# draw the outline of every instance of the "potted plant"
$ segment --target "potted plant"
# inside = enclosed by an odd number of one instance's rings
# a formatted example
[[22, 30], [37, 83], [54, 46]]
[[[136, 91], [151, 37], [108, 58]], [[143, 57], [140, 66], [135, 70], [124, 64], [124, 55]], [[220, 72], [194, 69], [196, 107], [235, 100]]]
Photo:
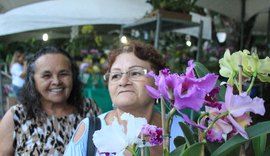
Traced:
[[180, 18], [184, 20], [191, 20], [191, 15], [189, 15], [189, 12], [194, 9], [195, 9], [195, 4], [196, 0], [147, 0], [147, 3], [150, 3], [153, 7], [153, 12], [150, 13], [150, 16], [154, 16], [158, 14], [159, 14], [162, 16], [174, 18]]

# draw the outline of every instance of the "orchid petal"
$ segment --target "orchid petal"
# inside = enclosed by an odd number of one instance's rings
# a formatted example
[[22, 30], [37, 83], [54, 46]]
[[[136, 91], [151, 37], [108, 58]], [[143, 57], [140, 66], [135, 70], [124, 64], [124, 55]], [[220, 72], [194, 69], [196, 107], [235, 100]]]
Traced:
[[138, 117], [136, 118], [132, 115], [128, 113], [125, 113], [121, 115], [121, 119], [124, 120], [128, 121], [127, 124], [127, 130], [126, 137], [129, 145], [130, 144], [134, 144], [136, 141], [137, 143], [138, 137], [144, 124], [147, 124], [147, 120], [144, 118], [140, 118]]
[[155, 80], [155, 85], [159, 86], [158, 85], [160, 77], [156, 75], [155, 74], [153, 71], [151, 71], [147, 73], [146, 76], [149, 76], [154, 78]]
[[147, 123], [147, 120], [143, 118], [136, 118], [132, 115], [128, 113], [124, 113], [121, 115], [121, 119], [127, 121], [126, 134], [124, 128], [124, 127], [118, 123], [117, 119], [115, 118], [111, 125], [107, 125], [103, 126], [100, 130], [95, 131], [93, 135], [93, 141], [95, 145], [101, 153], [105, 153], [106, 152], [119, 154], [123, 153], [127, 146], [140, 142], [138, 137], [140, 133], [142, 126]]
[[185, 80], [185, 84], [188, 86], [197, 85], [199, 86], [199, 88], [203, 89], [207, 92], [210, 92], [215, 87], [217, 79], [218, 79], [218, 76], [214, 74], [208, 74], [204, 76], [204, 77], [197, 79], [186, 78]]
[[196, 124], [193, 120], [192, 120], [185, 114], [179, 111], [178, 111], [181, 116], [182, 116], [185, 121], [186, 122], [191, 125], [195, 127], [199, 128], [203, 130], [206, 130], [207, 128], [205, 126]]
[[[117, 153], [123, 151], [128, 145], [128, 144], [125, 139], [125, 134], [123, 131], [123, 127], [120, 125], [111, 125], [109, 126], [102, 126], [102, 129], [101, 129], [97, 131], [93, 134], [93, 141], [96, 147], [98, 147], [98, 150], [101, 152], [108, 152], [112, 153], [115, 152]], [[108, 142], [108, 140], [113, 140], [113, 142]], [[106, 144], [103, 143], [106, 142]], [[106, 133], [109, 132], [111, 133]]]
[[159, 86], [159, 90], [161, 94], [162, 96], [163, 94], [163, 97], [167, 100], [172, 100], [169, 92], [169, 89], [172, 89], [170, 88], [168, 88], [167, 84], [165, 80], [166, 80], [164, 76], [161, 76], [160, 79], [158, 86]]
[[180, 110], [186, 108], [190, 108], [196, 111], [199, 111], [203, 104], [205, 99], [204, 99], [206, 94], [205, 91], [204, 91], [200, 89], [196, 86], [194, 86], [188, 90], [186, 94], [182, 94], [182, 89], [181, 87], [177, 87], [174, 92], [175, 101], [174, 103], [174, 107], [178, 110]]
[[232, 115], [236, 117], [240, 116], [247, 112], [252, 112], [256, 114], [264, 115], [265, 112], [264, 101], [263, 99], [256, 97], [253, 99], [252, 99], [248, 96], [234, 95], [233, 98], [233, 100], [231, 104], [231, 108], [227, 108]]
[[195, 78], [195, 75], [194, 70], [193, 70], [196, 65], [196, 64], [193, 63], [193, 60], [189, 60], [188, 63], [188, 67], [186, 69], [186, 76], [191, 78]]
[[247, 112], [252, 112], [256, 114], [264, 115], [265, 112], [264, 101], [263, 99], [256, 97], [253, 99], [246, 95], [248, 94], [244, 93], [240, 94], [242, 95], [233, 95], [233, 88], [229, 85], [228, 84], [225, 96], [225, 106], [226, 108], [230, 113], [231, 114], [236, 117], [240, 116]]
[[146, 85], [145, 88], [149, 96], [155, 99], [161, 98], [160, 97], [160, 92], [156, 89], [148, 85]]
[[248, 139], [248, 135], [246, 131], [245, 132], [244, 128], [239, 125], [231, 115], [228, 115], [227, 117], [235, 128], [236, 128], [237, 132], [246, 139]]

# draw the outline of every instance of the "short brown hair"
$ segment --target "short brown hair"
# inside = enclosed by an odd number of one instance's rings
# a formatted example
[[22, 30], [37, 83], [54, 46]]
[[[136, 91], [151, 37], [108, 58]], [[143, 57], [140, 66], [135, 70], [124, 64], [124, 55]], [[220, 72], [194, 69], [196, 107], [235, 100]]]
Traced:
[[151, 67], [156, 71], [154, 71], [157, 75], [160, 70], [165, 68], [166, 67], [165, 62], [162, 56], [152, 45], [148, 44], [138, 41], [133, 40], [128, 43], [129, 44], [125, 44], [121, 45], [119, 48], [114, 49], [109, 53], [108, 58], [108, 67], [107, 72], [110, 72], [112, 66], [116, 59], [116, 57], [123, 53], [134, 53], [135, 56], [142, 60], [147, 61], [150, 63]]

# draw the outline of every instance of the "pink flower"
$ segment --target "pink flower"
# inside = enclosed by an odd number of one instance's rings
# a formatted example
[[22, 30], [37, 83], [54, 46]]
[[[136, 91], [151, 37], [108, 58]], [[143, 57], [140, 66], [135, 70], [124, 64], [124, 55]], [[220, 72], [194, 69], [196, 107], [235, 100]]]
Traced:
[[219, 135], [215, 134], [215, 138], [214, 136], [213, 138], [213, 132], [209, 132], [209, 136], [206, 137], [210, 140], [215, 140], [216, 136], [220, 136], [220, 134], [225, 134], [227, 137], [227, 135], [232, 136], [238, 133], [245, 138], [248, 139], [248, 136], [244, 128], [249, 125], [252, 121], [250, 115], [247, 113], [252, 112], [256, 114], [264, 115], [265, 112], [264, 101], [263, 99], [256, 97], [253, 99], [245, 93], [241, 93], [240, 95], [233, 95], [233, 88], [229, 85], [228, 84], [226, 91], [225, 97], [225, 101], [222, 105], [222, 107], [220, 110], [216, 108], [206, 107], [206, 111], [209, 112], [209, 124], [220, 114], [228, 111], [228, 115], [223, 117], [224, 118], [220, 119], [214, 124], [213, 129], [215, 129], [215, 133], [220, 133]]
[[[236, 128], [237, 132], [245, 138], [248, 139], [248, 135], [244, 129], [245, 126], [250, 124], [251, 120], [249, 116], [245, 113], [252, 112], [256, 114], [264, 115], [265, 112], [264, 101], [263, 99], [256, 97], [253, 99], [245, 93], [241, 93], [240, 95], [233, 95], [233, 88], [229, 85], [228, 84], [225, 97], [225, 101], [223, 109], [229, 111], [229, 115], [227, 117], [230, 121], [232, 125]], [[240, 123], [246, 123], [244, 124], [239, 125], [241, 124]]]
[[162, 137], [162, 128], [157, 127], [157, 126], [146, 124], [145, 124], [142, 129], [141, 133], [145, 135], [146, 136], [150, 136], [149, 143], [152, 145], [161, 145], [163, 140]]

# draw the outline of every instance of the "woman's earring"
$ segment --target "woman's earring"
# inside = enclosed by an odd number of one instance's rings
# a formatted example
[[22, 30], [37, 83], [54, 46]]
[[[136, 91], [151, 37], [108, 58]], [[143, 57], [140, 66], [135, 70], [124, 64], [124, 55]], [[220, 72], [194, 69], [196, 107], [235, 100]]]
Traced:
[[155, 100], [155, 104], [158, 105], [160, 103], [160, 99], [159, 98]]
[[116, 107], [116, 106], [113, 102], [112, 104], [112, 108], [115, 109]]

